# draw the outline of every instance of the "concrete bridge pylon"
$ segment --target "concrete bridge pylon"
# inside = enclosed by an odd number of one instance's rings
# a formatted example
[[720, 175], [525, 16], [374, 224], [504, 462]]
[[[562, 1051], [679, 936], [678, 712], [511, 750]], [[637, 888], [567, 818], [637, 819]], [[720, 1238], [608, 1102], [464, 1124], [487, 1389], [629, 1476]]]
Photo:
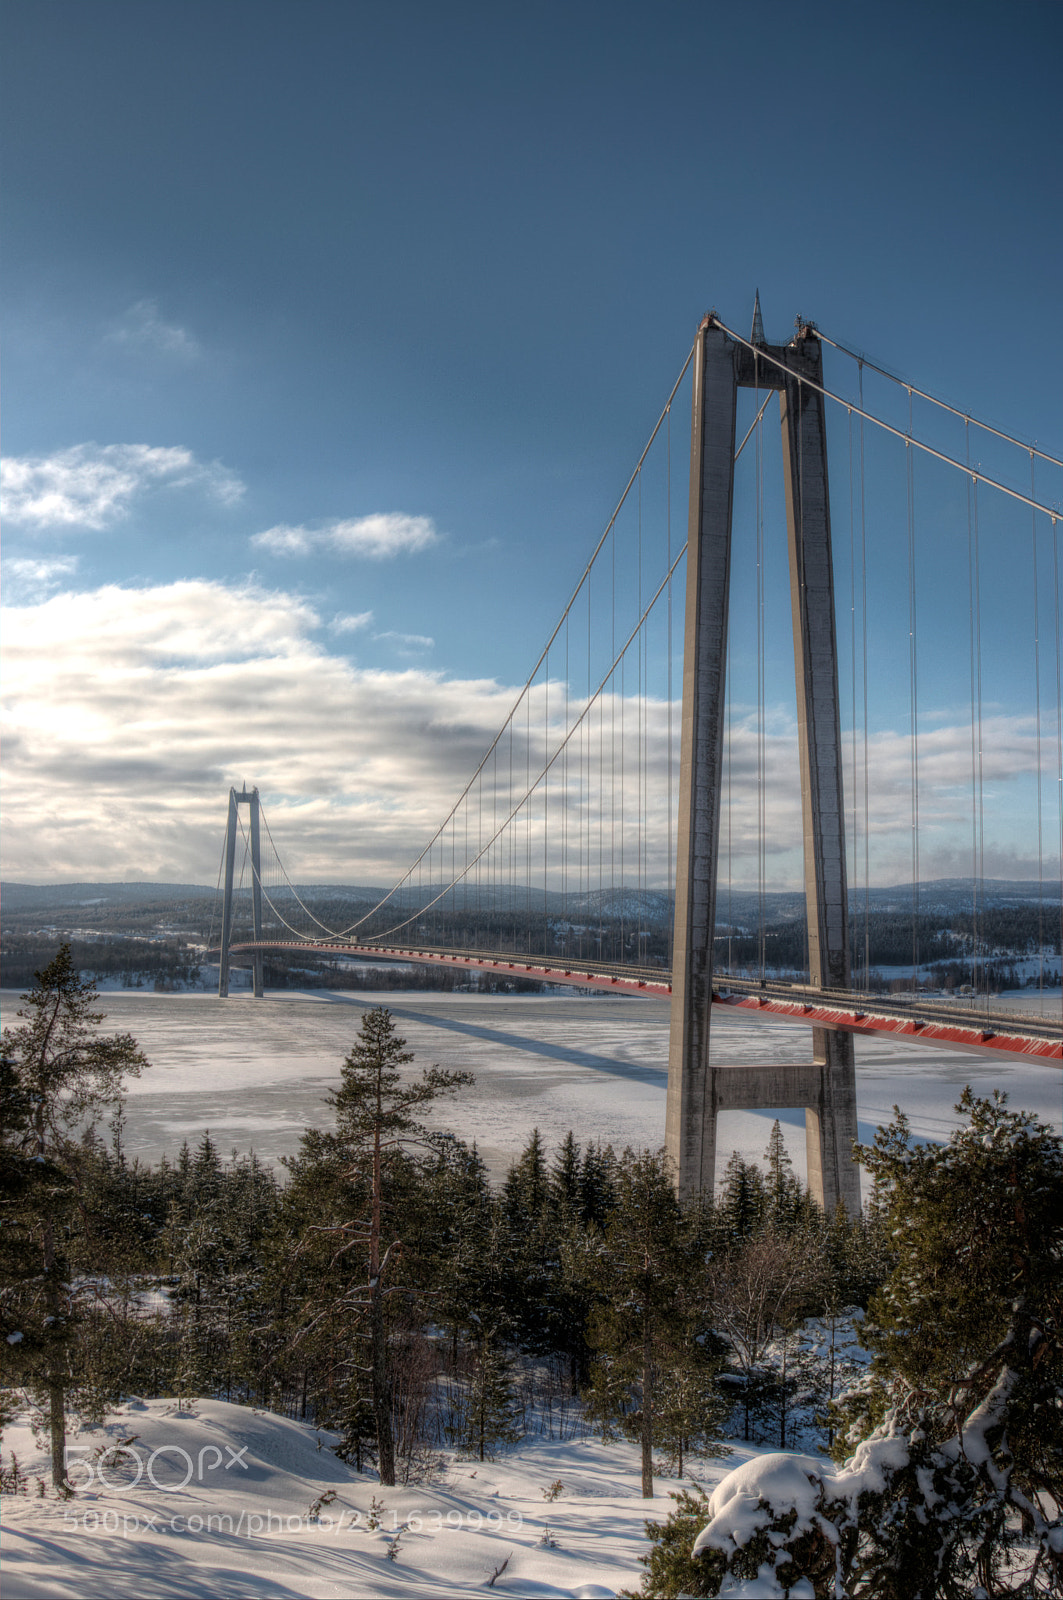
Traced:
[[842, 1201], [853, 1214], [860, 1209], [859, 1172], [851, 1156], [857, 1128], [853, 1038], [850, 1032], [814, 1027], [811, 1063], [731, 1067], [709, 1061], [723, 757], [737, 391], [741, 387], [776, 388], [780, 399], [797, 697], [806, 902], [811, 986], [849, 989], [850, 974], [841, 741], [824, 405], [821, 345], [812, 326], [801, 326], [790, 345], [766, 345], [758, 318], [750, 346], [730, 338], [709, 314], [701, 324], [695, 350], [688, 529], [680, 783], [666, 1142], [681, 1196], [714, 1189], [717, 1117], [727, 1110], [796, 1107], [805, 1109], [809, 1186], [826, 1210]]

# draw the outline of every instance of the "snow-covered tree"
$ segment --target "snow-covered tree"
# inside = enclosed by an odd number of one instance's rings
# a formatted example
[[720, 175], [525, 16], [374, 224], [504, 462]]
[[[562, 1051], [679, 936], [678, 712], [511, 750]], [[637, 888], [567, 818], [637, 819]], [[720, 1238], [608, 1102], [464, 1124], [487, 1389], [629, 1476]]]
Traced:
[[1063, 1272], [1063, 1145], [1056, 1134], [1030, 1114], [1009, 1112], [1004, 1095], [981, 1101], [965, 1091], [959, 1107], [966, 1121], [943, 1145], [915, 1145], [902, 1114], [859, 1153], [876, 1181], [876, 1204], [891, 1226], [897, 1265], [871, 1302], [865, 1339], [876, 1355], [870, 1374], [839, 1407], [849, 1427], [838, 1441], [839, 1465], [790, 1453], [757, 1457], [728, 1474], [704, 1504], [704, 1525], [687, 1557], [677, 1546], [675, 1518], [649, 1571], [645, 1593], [692, 1593], [863, 1600], [1031, 1600], [1063, 1591]]

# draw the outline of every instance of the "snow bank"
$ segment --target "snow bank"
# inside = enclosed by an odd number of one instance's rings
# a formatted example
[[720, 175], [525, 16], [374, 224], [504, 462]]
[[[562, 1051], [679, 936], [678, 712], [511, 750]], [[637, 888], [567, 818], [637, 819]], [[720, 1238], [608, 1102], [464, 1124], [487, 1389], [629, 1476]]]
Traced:
[[[196, 1401], [180, 1413], [172, 1400], [129, 1401], [103, 1426], [71, 1438], [70, 1477], [78, 1490], [68, 1502], [35, 1497], [32, 1475], [48, 1476], [46, 1454], [24, 1423], [4, 1430], [4, 1458], [14, 1450], [31, 1479], [30, 1496], [4, 1496], [4, 1600], [297, 1600], [449, 1599], [484, 1592], [499, 1567], [491, 1595], [566, 1600], [611, 1600], [619, 1588], [638, 1589], [643, 1574], [637, 1558], [646, 1551], [645, 1518], [665, 1515], [673, 1482], [657, 1480], [655, 1501], [640, 1498], [640, 1455], [634, 1445], [593, 1440], [527, 1441], [487, 1463], [447, 1457], [443, 1478], [430, 1485], [387, 1488], [343, 1463], [330, 1451], [331, 1435], [281, 1416], [212, 1400]], [[698, 1464], [710, 1485], [723, 1469], [711, 1462]], [[560, 1478], [564, 1489], [548, 1503], [543, 1492]]]

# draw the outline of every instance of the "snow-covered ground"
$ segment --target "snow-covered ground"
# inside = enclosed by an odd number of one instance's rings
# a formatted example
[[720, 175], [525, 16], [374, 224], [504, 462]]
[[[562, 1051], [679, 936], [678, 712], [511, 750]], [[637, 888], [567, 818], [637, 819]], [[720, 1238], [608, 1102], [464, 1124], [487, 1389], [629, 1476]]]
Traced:
[[[494, 1571], [508, 1561], [491, 1590], [499, 1595], [603, 1597], [640, 1586], [645, 1517], [664, 1518], [675, 1480], [659, 1479], [654, 1503], [640, 1499], [637, 1449], [593, 1440], [527, 1439], [486, 1464], [449, 1458], [442, 1479], [390, 1491], [342, 1464], [313, 1427], [208, 1399], [181, 1414], [171, 1400], [130, 1401], [101, 1428], [73, 1438], [71, 1478], [86, 1484], [67, 1504], [34, 1496], [34, 1476], [47, 1477], [45, 1457], [25, 1424], [4, 1431], [5, 1465], [13, 1450], [30, 1476], [30, 1495], [4, 1497], [4, 1599], [261, 1597], [447, 1597], [486, 1591]], [[125, 1150], [154, 1160], [209, 1128], [222, 1151], [253, 1146], [268, 1160], [295, 1148], [302, 1127], [327, 1118], [325, 1100], [366, 1008], [387, 1001], [420, 1065], [470, 1068], [477, 1085], [441, 1109], [440, 1120], [479, 1145], [498, 1175], [537, 1125], [551, 1146], [571, 1127], [579, 1138], [654, 1146], [663, 1140], [668, 1004], [654, 1000], [424, 994], [277, 994], [263, 1000], [126, 992], [105, 996], [106, 1028], [134, 1033], [154, 1065], [130, 1086]], [[996, 1088], [1059, 1128], [1063, 1077], [1057, 1064], [859, 1038], [856, 1043], [860, 1133], [866, 1140], [899, 1102], [921, 1138], [942, 1138], [957, 1121], [953, 1108], [965, 1084], [984, 1096]], [[811, 1044], [803, 1028], [726, 1015], [713, 1020], [713, 1057], [728, 1064], [805, 1059]], [[784, 1122], [796, 1172], [804, 1174], [803, 1112], [782, 1109], [731, 1115], [720, 1124], [719, 1165], [736, 1149], [748, 1158], [762, 1155], [775, 1114]], [[694, 1464], [696, 1477], [709, 1489], [733, 1467], [773, 1448], [733, 1443], [729, 1459]], [[108, 1483], [101, 1485], [94, 1452], [125, 1440], [124, 1452], [102, 1464]], [[3, 995], [5, 1022], [15, 1022], [16, 995]], [[310, 1506], [330, 1491], [336, 1495], [312, 1521]], [[824, 1330], [811, 1328], [808, 1342], [821, 1348]], [[374, 1497], [384, 1508], [369, 1526]], [[543, 1496], [560, 1479], [556, 1501]]]
[[[181, 1413], [172, 1400], [132, 1401], [97, 1428], [72, 1438], [70, 1482], [85, 1484], [68, 1502], [35, 1498], [34, 1474], [46, 1475], [46, 1458], [25, 1424], [4, 1431], [5, 1460], [13, 1449], [31, 1476], [29, 1496], [6, 1496], [3, 1509], [3, 1600], [223, 1600], [424, 1596], [425, 1600], [488, 1592], [491, 1576], [506, 1563], [489, 1592], [500, 1595], [601, 1600], [640, 1585], [645, 1518], [664, 1519], [676, 1480], [656, 1479], [654, 1501], [641, 1499], [638, 1451], [634, 1445], [593, 1440], [526, 1441], [486, 1463], [447, 1455], [442, 1476], [435, 1483], [388, 1489], [344, 1464], [327, 1448], [331, 1437], [289, 1419], [213, 1400], [194, 1401]], [[727, 1459], [696, 1463], [693, 1472], [708, 1488], [761, 1449], [737, 1444]], [[543, 1493], [560, 1480], [562, 1489], [548, 1502]], [[313, 1516], [312, 1504], [333, 1495]], [[101, 1448], [122, 1446], [99, 1460]]]

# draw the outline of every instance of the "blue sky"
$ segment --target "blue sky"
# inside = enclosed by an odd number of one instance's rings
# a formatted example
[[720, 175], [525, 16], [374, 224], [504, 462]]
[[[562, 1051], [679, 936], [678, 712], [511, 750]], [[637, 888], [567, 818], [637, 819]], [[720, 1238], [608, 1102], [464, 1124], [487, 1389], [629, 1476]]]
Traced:
[[[709, 305], [745, 333], [759, 285], [769, 338], [786, 339], [798, 312], [922, 386], [1061, 455], [1058, 76], [1063, 16], [1057, 4], [744, 5], [498, 4], [9, 0], [4, 10], [6, 566], [9, 641], [6, 877], [212, 878], [226, 787], [245, 777], [273, 795], [297, 876], [378, 881], [419, 843], [525, 676], [631, 470]], [[987, 704], [1007, 722], [1030, 711], [1029, 674], [1012, 675], [1030, 587], [1024, 575], [985, 633]], [[943, 686], [927, 710], [963, 722], [947, 649], [923, 629], [927, 683], [939, 652]], [[1023, 835], [1000, 823], [999, 870], [1030, 869], [1030, 773], [1025, 774]], [[927, 479], [919, 511], [936, 528], [967, 513]], [[908, 679], [884, 691], [878, 728], [902, 728]], [[928, 583], [953, 570], [926, 534]], [[1015, 526], [993, 535], [1005, 575]], [[1028, 466], [998, 459], [1020, 485]]]

